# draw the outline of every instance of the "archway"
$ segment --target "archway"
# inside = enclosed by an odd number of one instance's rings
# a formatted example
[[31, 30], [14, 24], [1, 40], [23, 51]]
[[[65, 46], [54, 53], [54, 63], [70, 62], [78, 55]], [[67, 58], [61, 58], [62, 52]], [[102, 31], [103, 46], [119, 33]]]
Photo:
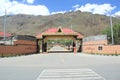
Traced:
[[[83, 36], [79, 33], [76, 32], [71, 29], [67, 28], [63, 28], [59, 27], [60, 28], [52, 28], [47, 30], [42, 33], [38, 34], [36, 37], [38, 40], [39, 45], [40, 49], [39, 47], [40, 50], [37, 51], [44, 52], [48, 52], [48, 48], [50, 47], [48, 44], [49, 40], [54, 40], [52, 41], [59, 40], [71, 40], [72, 43], [69, 45], [72, 45], [71, 49], [72, 48], [71, 50], [73, 51], [73, 48], [76, 47], [77, 51], [81, 52], [82, 50], [82, 40]], [[68, 44], [67, 46], [69, 47]]]

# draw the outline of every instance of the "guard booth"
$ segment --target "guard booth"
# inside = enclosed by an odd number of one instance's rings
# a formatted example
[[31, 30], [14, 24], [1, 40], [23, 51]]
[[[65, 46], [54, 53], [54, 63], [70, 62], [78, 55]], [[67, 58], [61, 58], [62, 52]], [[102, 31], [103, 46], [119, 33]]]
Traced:
[[47, 30], [43, 32], [38, 34], [36, 37], [38, 42], [39, 48], [38, 47], [39, 50], [37, 51], [42, 52], [48, 52], [48, 41], [51, 40], [58, 40], [62, 39], [62, 40], [66, 39], [67, 40], [71, 40], [72, 42], [72, 51], [74, 51], [76, 49], [77, 52], [81, 52], [82, 50], [82, 41], [83, 35], [74, 31], [73, 30], [68, 28], [64, 28], [58, 27], [59, 28], [55, 28], [47, 29]]

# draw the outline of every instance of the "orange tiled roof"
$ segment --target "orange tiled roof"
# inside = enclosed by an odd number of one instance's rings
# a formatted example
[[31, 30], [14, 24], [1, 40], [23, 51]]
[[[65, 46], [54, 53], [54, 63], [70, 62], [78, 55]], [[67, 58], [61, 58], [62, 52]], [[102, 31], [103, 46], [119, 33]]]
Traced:
[[[0, 32], [0, 36], [4, 37], [2, 36], [4, 36], [4, 32]], [[7, 33], [5, 35], [8, 37], [12, 35]]]
[[53, 35], [59, 33], [58, 30], [60, 29], [62, 34], [71, 35], [69, 34], [74, 34], [78, 35], [78, 38], [82, 38], [84, 36], [81, 34], [76, 32], [71, 29], [67, 28], [50, 28], [52, 29], [48, 29], [42, 33], [37, 34], [37, 36], [35, 37], [42, 38], [42, 35], [46, 34]]

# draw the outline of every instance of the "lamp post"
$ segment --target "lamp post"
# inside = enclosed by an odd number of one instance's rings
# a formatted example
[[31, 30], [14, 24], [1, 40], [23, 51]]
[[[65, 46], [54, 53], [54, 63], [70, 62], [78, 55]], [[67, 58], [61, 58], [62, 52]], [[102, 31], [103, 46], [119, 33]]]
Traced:
[[111, 36], [112, 46], [114, 43], [114, 39], [113, 30], [113, 26], [112, 21], [111, 10], [110, 13], [110, 26], [111, 32]]
[[6, 18], [7, 10], [5, 9], [4, 21], [4, 46], [6, 43], [6, 27], [5, 29], [6, 25]]

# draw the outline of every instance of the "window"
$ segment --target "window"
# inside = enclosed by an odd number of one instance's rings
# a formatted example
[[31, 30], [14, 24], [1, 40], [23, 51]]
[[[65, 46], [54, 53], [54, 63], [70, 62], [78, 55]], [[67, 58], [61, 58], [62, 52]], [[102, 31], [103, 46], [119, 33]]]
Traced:
[[98, 46], [98, 50], [103, 50], [103, 47], [102, 46]]

